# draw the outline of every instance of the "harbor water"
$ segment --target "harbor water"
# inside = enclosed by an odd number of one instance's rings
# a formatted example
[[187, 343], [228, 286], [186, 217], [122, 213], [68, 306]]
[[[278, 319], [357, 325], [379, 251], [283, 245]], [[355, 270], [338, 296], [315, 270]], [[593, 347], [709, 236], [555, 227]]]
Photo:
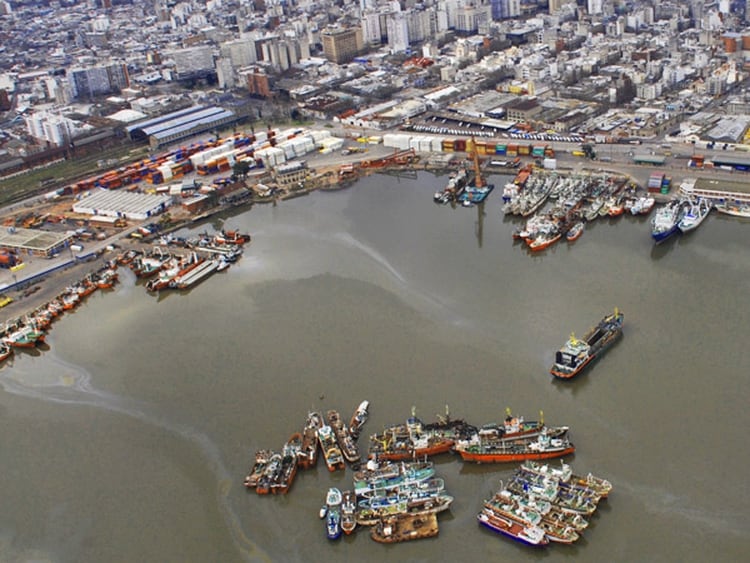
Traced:
[[[373, 175], [342, 191], [322, 192], [216, 219], [209, 228], [233, 228], [253, 234], [241, 261], [186, 292], [153, 297], [124, 269], [115, 291], [94, 293], [85, 304], [58, 320], [47, 338], [48, 350], [16, 353], [0, 371], [0, 561], [104, 562], [161, 561], [567, 561], [741, 561], [750, 548], [748, 468], [747, 336], [750, 331], [748, 221], [712, 214], [697, 231], [654, 247], [647, 217], [597, 218], [574, 244], [563, 242], [534, 255], [510, 237], [520, 222], [501, 216], [503, 176], [491, 178], [498, 186], [481, 208], [438, 206], [431, 199], [447, 178], [421, 172], [415, 179]], [[477, 425], [502, 420], [508, 406], [515, 414], [569, 427], [577, 452], [567, 460], [577, 473], [592, 473], [612, 481], [614, 488], [577, 544], [533, 551], [479, 527], [476, 518], [484, 499], [500, 488], [518, 465], [467, 465], [451, 453], [435, 459], [438, 473], [455, 499], [450, 511], [439, 514], [439, 537], [387, 547], [372, 541], [366, 528], [335, 542], [328, 541], [318, 513], [328, 487], [350, 488], [352, 471], [329, 473], [320, 459], [316, 470], [300, 471], [288, 495], [262, 497], [241, 485], [258, 448], [278, 448], [301, 427], [309, 410], [338, 409], [346, 421], [362, 399], [370, 400], [370, 415], [359, 444], [364, 453], [368, 435], [407, 418], [412, 410], [427, 423], [446, 412]], [[569, 382], [555, 380], [548, 374], [555, 352], [573, 331], [580, 335], [616, 306], [625, 313], [624, 337], [590, 369]]]

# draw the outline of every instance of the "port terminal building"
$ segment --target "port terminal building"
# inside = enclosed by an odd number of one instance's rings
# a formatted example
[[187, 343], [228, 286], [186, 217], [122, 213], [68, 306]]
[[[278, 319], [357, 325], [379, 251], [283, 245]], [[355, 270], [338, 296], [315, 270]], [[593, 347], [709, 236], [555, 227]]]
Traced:
[[702, 197], [710, 199], [717, 203], [750, 203], [750, 183], [727, 180], [707, 178], [686, 178], [680, 185], [679, 190], [680, 194], [687, 196]]

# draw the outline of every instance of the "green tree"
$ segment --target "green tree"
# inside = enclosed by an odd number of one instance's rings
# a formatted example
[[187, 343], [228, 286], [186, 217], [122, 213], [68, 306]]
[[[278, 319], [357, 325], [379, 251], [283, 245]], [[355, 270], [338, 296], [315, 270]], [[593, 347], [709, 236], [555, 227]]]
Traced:
[[250, 166], [248, 162], [243, 160], [244, 161], [236, 161], [233, 167], [233, 176], [239, 179], [245, 179], [247, 175], [250, 170]]

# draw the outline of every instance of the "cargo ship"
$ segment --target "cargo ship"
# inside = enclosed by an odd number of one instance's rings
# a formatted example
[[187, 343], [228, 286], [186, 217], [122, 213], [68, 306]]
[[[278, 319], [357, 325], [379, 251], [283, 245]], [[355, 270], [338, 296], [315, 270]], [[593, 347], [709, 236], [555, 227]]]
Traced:
[[554, 364], [549, 372], [554, 376], [563, 379], [570, 379], [579, 373], [588, 365], [605, 351], [621, 336], [624, 316], [616, 307], [613, 313], [605, 316], [600, 322], [586, 333], [582, 339], [577, 339], [573, 333], [564, 346], [557, 351]]

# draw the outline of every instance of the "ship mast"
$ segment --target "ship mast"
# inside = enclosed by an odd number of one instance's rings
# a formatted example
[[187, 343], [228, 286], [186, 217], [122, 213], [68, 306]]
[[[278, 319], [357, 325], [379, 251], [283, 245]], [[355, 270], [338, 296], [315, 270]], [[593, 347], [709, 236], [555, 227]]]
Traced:
[[472, 144], [472, 154], [473, 164], [475, 176], [474, 185], [477, 187], [485, 187], [485, 182], [481, 175], [478, 156], [478, 152], [476, 148], [476, 143], [474, 137], [471, 138]]

